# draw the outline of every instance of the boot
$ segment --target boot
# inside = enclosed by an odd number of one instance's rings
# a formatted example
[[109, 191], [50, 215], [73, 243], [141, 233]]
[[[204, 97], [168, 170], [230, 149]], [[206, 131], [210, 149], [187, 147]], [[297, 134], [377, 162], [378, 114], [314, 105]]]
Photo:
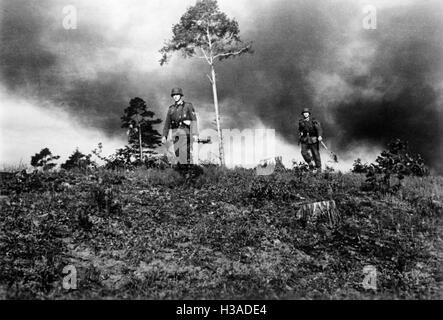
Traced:
[[309, 165], [309, 170], [313, 172], [316, 168], [315, 163], [314, 162], [310, 162]]

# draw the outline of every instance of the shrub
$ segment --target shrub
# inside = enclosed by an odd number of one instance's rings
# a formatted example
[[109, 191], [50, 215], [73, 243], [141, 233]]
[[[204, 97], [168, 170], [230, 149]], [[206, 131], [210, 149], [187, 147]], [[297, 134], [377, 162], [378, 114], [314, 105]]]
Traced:
[[407, 142], [404, 142], [399, 139], [397, 139], [388, 144], [388, 150], [383, 151], [376, 159], [376, 163], [369, 165], [366, 164], [362, 165], [360, 159], [357, 159], [354, 163], [354, 167], [353, 172], [359, 172], [366, 173], [366, 181], [362, 188], [367, 191], [396, 192], [401, 187], [401, 183], [405, 176], [425, 176], [429, 175], [429, 171], [422, 158], [419, 154], [415, 155], [410, 153]]
[[104, 162], [105, 162], [104, 169], [113, 170], [127, 170], [132, 171], [137, 168], [142, 167], [160, 169], [165, 169], [171, 167], [171, 165], [166, 155], [157, 154], [151, 151], [145, 156], [143, 161], [142, 161], [134, 155], [134, 150], [130, 146], [126, 146], [122, 148], [116, 150], [115, 153], [107, 157], [101, 156], [102, 150], [102, 144], [99, 142], [98, 147], [91, 152]]
[[39, 169], [37, 168], [42, 168], [43, 171], [47, 171], [55, 167], [57, 165], [51, 161], [56, 160], [60, 158], [60, 156], [53, 156], [51, 152], [48, 148], [44, 148], [38, 153], [31, 157], [31, 164], [34, 168]]
[[126, 146], [123, 148], [117, 149], [115, 153], [107, 157], [102, 155], [102, 145], [100, 142], [97, 149], [92, 150], [92, 153], [105, 163], [104, 168], [108, 170], [134, 170], [138, 166], [143, 165], [133, 157], [133, 153], [130, 147]]
[[169, 167], [171, 167], [171, 165], [166, 155], [152, 154], [151, 154], [146, 157], [144, 162], [146, 167], [148, 168], [165, 169]]
[[378, 173], [384, 173], [397, 174], [400, 179], [404, 176], [425, 176], [429, 175], [429, 169], [425, 165], [421, 155], [417, 154], [415, 155], [410, 153], [407, 142], [404, 142], [399, 139], [397, 139], [388, 144], [388, 151], [383, 151], [380, 156], [376, 160], [376, 165], [374, 166]]
[[93, 161], [91, 161], [91, 154], [87, 155], [86, 155], [82, 153], [77, 149], [76, 149], [66, 162], [61, 165], [61, 168], [67, 170], [77, 169], [81, 169], [85, 170], [92, 167], [96, 167], [96, 163]]
[[352, 168], [351, 172], [356, 173], [368, 173], [368, 172], [370, 169], [370, 165], [366, 163], [364, 164], [363, 164], [361, 159], [359, 158], [355, 160], [353, 164], [353, 168]]

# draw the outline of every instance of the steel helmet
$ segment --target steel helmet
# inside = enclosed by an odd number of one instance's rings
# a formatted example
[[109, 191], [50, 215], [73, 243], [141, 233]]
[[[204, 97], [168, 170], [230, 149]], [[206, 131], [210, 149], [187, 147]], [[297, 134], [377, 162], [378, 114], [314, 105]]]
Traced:
[[184, 96], [182, 95], [184, 95], [183, 92], [182, 88], [173, 88], [171, 91], [171, 96], [178, 95]]
[[311, 112], [309, 108], [304, 108], [301, 113], [301, 114], [306, 113], [307, 113], [311, 114]]

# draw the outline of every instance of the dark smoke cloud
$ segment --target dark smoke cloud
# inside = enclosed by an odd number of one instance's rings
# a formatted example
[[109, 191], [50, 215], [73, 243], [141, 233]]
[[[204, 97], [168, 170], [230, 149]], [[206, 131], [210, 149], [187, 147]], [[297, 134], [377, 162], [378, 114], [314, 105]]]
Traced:
[[378, 145], [386, 145], [392, 138], [400, 138], [408, 141], [411, 148], [421, 153], [434, 168], [442, 172], [443, 149], [442, 108], [441, 89], [443, 65], [443, 24], [441, 6], [417, 5], [407, 10], [398, 8], [381, 11], [380, 16], [380, 29], [369, 36], [369, 42], [378, 48], [370, 68], [369, 75], [361, 79], [350, 77], [346, 80], [354, 87], [368, 87], [371, 78], [379, 78], [379, 83], [376, 89], [380, 94], [377, 98], [354, 96], [350, 102], [340, 104], [333, 112], [340, 124], [339, 144], [343, 149], [349, 140], [356, 142], [360, 141]]
[[45, 5], [37, 6], [35, 2], [31, 2], [23, 0], [16, 1], [1, 1], [0, 40], [0, 66], [2, 81], [7, 87], [13, 90], [17, 90], [28, 86], [45, 87], [51, 85], [51, 71], [56, 66], [57, 60], [57, 54], [49, 51], [41, 45], [41, 35], [44, 33], [45, 23], [48, 19], [44, 16]]
[[[322, 4], [317, 1], [276, 1], [270, 6], [252, 14], [252, 23], [244, 33], [244, 37], [254, 41], [255, 55], [230, 62], [231, 66], [221, 68], [220, 75], [222, 81], [220, 90], [221, 96], [234, 103], [227, 103], [225, 107], [227, 112], [235, 113], [241, 110], [247, 109], [249, 113], [259, 116], [269, 127], [275, 128], [286, 138], [292, 142], [296, 141], [299, 114], [302, 108], [307, 107], [312, 108], [319, 120], [324, 120], [323, 114], [319, 112], [314, 104], [314, 92], [309, 80], [310, 71], [324, 67], [336, 45], [344, 41], [343, 30], [346, 25], [345, 20], [346, 14], [351, 14], [349, 7], [344, 4], [340, 5]], [[238, 121], [234, 118], [231, 126], [238, 125]]]
[[[112, 65], [112, 53], [104, 57], [112, 67], [105, 69], [96, 69], [90, 66], [91, 61], [112, 46], [118, 46], [120, 39], [108, 39], [106, 35], [110, 31], [99, 24], [80, 28], [73, 31], [68, 31], [62, 28], [62, 9], [65, 4], [47, 0], [36, 1], [22, 0], [3, 0], [1, 4], [2, 14], [0, 33], [1, 44], [0, 49], [0, 81], [9, 91], [45, 104], [49, 101], [70, 113], [72, 117], [89, 127], [99, 128], [110, 137], [124, 135], [124, 131], [120, 129], [122, 111], [128, 104], [130, 99], [136, 96], [142, 96], [150, 101], [161, 116], [163, 109], [158, 107], [156, 92], [165, 92], [157, 72], [141, 74], [133, 64]], [[82, 21], [82, 15], [78, 14], [79, 24], [86, 25], [90, 21]], [[88, 75], [88, 69], [91, 67], [90, 73], [96, 72], [95, 76]]]
[[[278, 0], [251, 6], [248, 18], [240, 21], [243, 39], [254, 41], [255, 54], [221, 63], [218, 67], [219, 95], [224, 128], [251, 128], [259, 118], [266, 126], [273, 128], [290, 143], [296, 143], [297, 120], [302, 107], [310, 107], [325, 126], [325, 137], [341, 152], [352, 152], [353, 145], [384, 146], [391, 138], [398, 137], [409, 141], [412, 149], [422, 154], [439, 172], [443, 172], [442, 114], [441, 110], [443, 78], [442, 74], [443, 38], [442, 5], [437, 2], [417, 2], [378, 9], [378, 30], [362, 30], [362, 8], [355, 1], [307, 1]], [[147, 72], [142, 72], [135, 63], [127, 62], [103, 68], [93, 76], [84, 76], [85, 70], [77, 70], [70, 62], [85, 60], [125, 41], [125, 33], [109, 37], [106, 29], [98, 25], [68, 33], [55, 27], [54, 17], [48, 13], [55, 6], [53, 1], [2, 0], [0, 63], [2, 83], [12, 92], [51, 100], [88, 125], [100, 128], [109, 135], [121, 135], [119, 117], [131, 97], [140, 96], [147, 99], [161, 119], [169, 102], [168, 92], [174, 85], [184, 86], [187, 95], [203, 114], [211, 115], [212, 100], [210, 87], [202, 70], [206, 67], [202, 61], [175, 59], [165, 68], [156, 67]], [[156, 53], [163, 43], [152, 43], [152, 51]], [[202, 121], [202, 126], [210, 126], [212, 115]]]
[[[261, 118], [268, 126], [276, 128], [289, 141], [296, 141], [296, 119], [302, 107], [310, 107], [324, 124], [326, 138], [333, 139], [336, 149], [352, 154], [352, 148], [363, 145], [385, 147], [392, 138], [400, 138], [408, 141], [411, 149], [422, 154], [430, 165], [438, 171], [443, 172], [442, 92], [443, 74], [443, 13], [441, 4], [435, 2], [378, 10], [378, 30], [365, 30], [361, 28], [353, 31], [349, 21], [362, 19], [361, 8], [350, 3], [333, 4], [329, 2], [290, 2], [286, 1], [272, 6], [269, 11], [260, 15], [247, 35], [256, 41], [256, 57], [235, 64], [234, 72], [225, 69], [222, 74], [232, 86], [223, 85], [222, 92], [242, 108], [246, 107]], [[332, 76], [344, 83], [333, 85], [335, 92], [328, 93], [326, 102], [319, 104], [317, 84], [311, 77], [313, 71]], [[368, 61], [351, 61], [347, 66], [339, 55], [343, 48], [351, 45], [355, 39], [363, 43], [359, 50], [373, 53]], [[360, 62], [367, 71], [359, 72]], [[333, 98], [337, 95], [341, 97], [337, 102]]]

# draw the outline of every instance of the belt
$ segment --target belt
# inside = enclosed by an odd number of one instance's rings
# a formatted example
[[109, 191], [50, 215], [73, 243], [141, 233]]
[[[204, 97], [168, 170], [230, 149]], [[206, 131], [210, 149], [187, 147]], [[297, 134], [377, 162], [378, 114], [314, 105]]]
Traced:
[[177, 122], [179, 123], [176, 122], [172, 122], [171, 125], [171, 129], [185, 128], [189, 128], [191, 127], [187, 125], [182, 121]]

